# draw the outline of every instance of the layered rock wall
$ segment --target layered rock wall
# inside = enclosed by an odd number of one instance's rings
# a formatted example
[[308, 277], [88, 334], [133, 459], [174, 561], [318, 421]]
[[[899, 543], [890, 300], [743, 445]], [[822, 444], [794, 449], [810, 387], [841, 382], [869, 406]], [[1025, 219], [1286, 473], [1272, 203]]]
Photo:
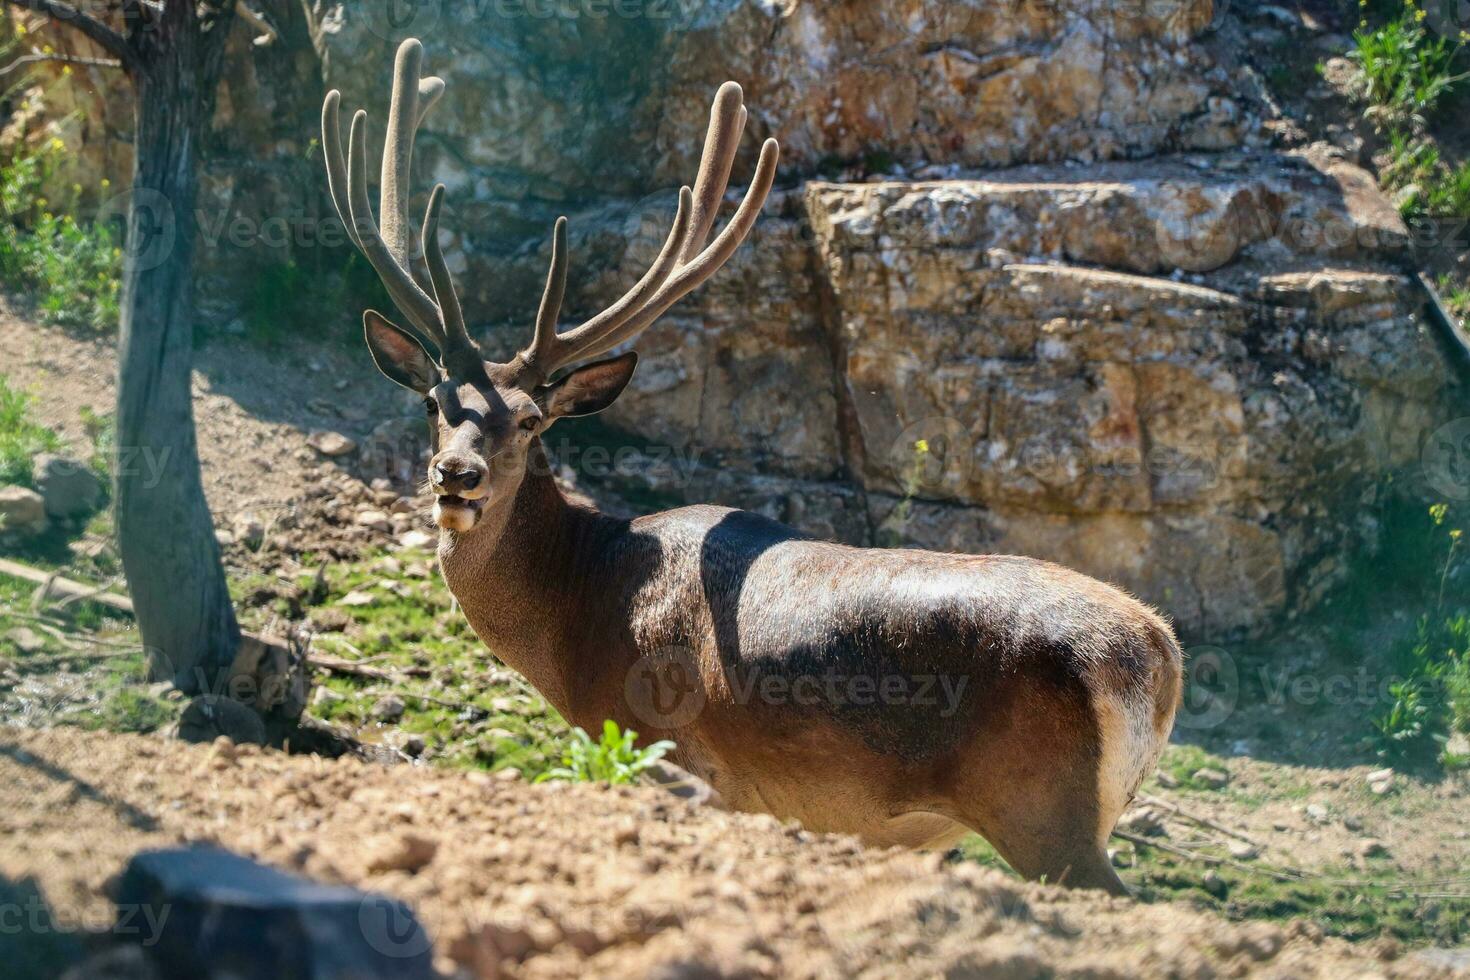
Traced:
[[[1414, 464], [1425, 435], [1446, 412], [1458, 380], [1422, 314], [1404, 227], [1363, 171], [1328, 154], [1272, 148], [1253, 79], [1216, 68], [1199, 42], [1217, 14], [1208, 0], [892, 3], [731, 0], [692, 5], [648, 1], [535, 16], [527, 4], [418, 4], [390, 22], [373, 3], [313, 6], [269, 66], [244, 43], [235, 54], [209, 170], [214, 206], [229, 215], [325, 214], [306, 114], [329, 85], [371, 111], [379, 135], [395, 42], [419, 35], [450, 89], [420, 138], [418, 183], [450, 186], [443, 245], [491, 350], [523, 344], [544, 271], [551, 219], [571, 215], [570, 322], [609, 303], [640, 275], [663, 241], [677, 184], [692, 179], [710, 95], [728, 77], [743, 83], [751, 115], [734, 181], [741, 182], [765, 136], [782, 140], [781, 182], [751, 240], [715, 278], [643, 336], [634, 385], [605, 418], [638, 447], [609, 479], [641, 502], [717, 500], [760, 510], [820, 534], [853, 542], [1025, 553], [1065, 562], [1123, 585], [1165, 609], [1191, 637], [1219, 638], [1263, 629], [1287, 611], [1308, 608], [1378, 537], [1372, 514], [1387, 482]], [[343, 253], [293, 241], [288, 261], [340, 266]], [[232, 268], [228, 248], [206, 253], [206, 272]]]

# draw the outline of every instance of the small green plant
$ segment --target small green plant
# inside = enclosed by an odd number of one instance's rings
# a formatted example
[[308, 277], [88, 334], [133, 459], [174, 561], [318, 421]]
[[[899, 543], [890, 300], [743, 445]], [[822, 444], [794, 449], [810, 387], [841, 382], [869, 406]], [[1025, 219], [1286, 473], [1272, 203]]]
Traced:
[[66, 146], [55, 138], [39, 150], [19, 155], [0, 168], [0, 277], [30, 293], [37, 311], [45, 322], [99, 331], [115, 329], [118, 321], [121, 256], [110, 229], [101, 224], [83, 224], [61, 210], [74, 209], [83, 189], [75, 186], [69, 202], [48, 201], [43, 191], [50, 183]]
[[561, 766], [550, 769], [537, 777], [536, 781], [561, 780], [584, 782], [604, 782], [615, 785], [634, 783], [640, 773], [652, 766], [674, 747], [674, 743], [665, 739], [641, 748], [636, 747], [637, 734], [634, 730], [621, 731], [613, 720], [605, 720], [601, 740], [596, 742], [580, 727], [573, 729], [565, 745]]
[[1366, 116], [1390, 131], [1403, 129], [1422, 130], [1435, 107], [1468, 73], [1453, 73], [1453, 64], [1463, 44], [1435, 35], [1424, 27], [1425, 13], [1409, 0], [1395, 17], [1375, 28], [1364, 23], [1353, 35], [1354, 48], [1349, 53], [1361, 71], [1357, 94], [1367, 105]]
[[1400, 677], [1388, 687], [1388, 705], [1370, 719], [1369, 743], [1381, 758], [1404, 764], [1424, 764], [1434, 759], [1447, 769], [1460, 765], [1459, 755], [1446, 748], [1451, 732], [1470, 733], [1470, 614], [1461, 608], [1445, 612], [1446, 587], [1457, 568], [1462, 530], [1448, 527], [1449, 507], [1441, 502], [1429, 508], [1431, 523], [1444, 531], [1444, 560], [1439, 570], [1437, 600], [1433, 613], [1420, 618], [1412, 635], [1390, 647], [1388, 664]]
[[30, 413], [32, 401], [29, 395], [10, 386], [5, 375], [0, 375], [0, 485], [33, 486], [32, 460], [36, 454], [60, 449], [60, 441], [56, 433], [34, 421]]
[[97, 413], [88, 406], [84, 406], [79, 410], [83, 428], [92, 445], [92, 452], [88, 460], [88, 464], [106, 486], [111, 483], [112, 460], [115, 454], [116, 436], [116, 421], [114, 415]]
[[907, 470], [904, 475], [904, 495], [885, 521], [879, 535], [879, 544], [886, 547], [896, 547], [903, 543], [903, 531], [910, 519], [913, 500], [924, 484], [926, 470], [931, 462], [931, 450], [927, 439], [917, 439], [913, 445], [913, 453]]

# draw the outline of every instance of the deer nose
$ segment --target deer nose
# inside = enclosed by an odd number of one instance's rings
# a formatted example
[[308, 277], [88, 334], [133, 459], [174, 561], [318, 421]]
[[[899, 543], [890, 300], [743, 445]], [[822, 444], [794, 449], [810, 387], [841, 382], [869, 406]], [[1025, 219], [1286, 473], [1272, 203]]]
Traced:
[[480, 484], [483, 475], [478, 468], [451, 462], [436, 464], [433, 468], [434, 482], [437, 488], [449, 493], [456, 493], [472, 490]]

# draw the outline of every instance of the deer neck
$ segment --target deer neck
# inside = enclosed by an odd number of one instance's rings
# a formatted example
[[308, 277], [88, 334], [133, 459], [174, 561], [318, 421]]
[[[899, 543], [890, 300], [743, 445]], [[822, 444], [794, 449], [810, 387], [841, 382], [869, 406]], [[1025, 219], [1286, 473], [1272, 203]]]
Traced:
[[576, 621], [594, 595], [586, 570], [614, 522], [592, 509], [567, 500], [555, 483], [539, 443], [532, 448], [525, 475], [513, 495], [507, 493], [501, 505], [489, 504], [476, 527], [467, 533], [441, 532], [439, 555], [442, 574], [476, 634], [497, 657], [526, 678], [564, 715], [570, 679], [576, 675], [577, 645], [566, 642], [567, 623]]

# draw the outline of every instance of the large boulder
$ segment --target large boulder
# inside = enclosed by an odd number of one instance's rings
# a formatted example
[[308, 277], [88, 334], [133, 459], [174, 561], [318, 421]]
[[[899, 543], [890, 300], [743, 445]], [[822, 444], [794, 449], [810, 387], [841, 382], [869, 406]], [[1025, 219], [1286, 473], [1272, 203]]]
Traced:
[[35, 484], [44, 499], [46, 512], [51, 518], [66, 519], [83, 518], [95, 512], [103, 502], [105, 491], [102, 481], [86, 462], [63, 455], [44, 453], [36, 457], [33, 464]]

